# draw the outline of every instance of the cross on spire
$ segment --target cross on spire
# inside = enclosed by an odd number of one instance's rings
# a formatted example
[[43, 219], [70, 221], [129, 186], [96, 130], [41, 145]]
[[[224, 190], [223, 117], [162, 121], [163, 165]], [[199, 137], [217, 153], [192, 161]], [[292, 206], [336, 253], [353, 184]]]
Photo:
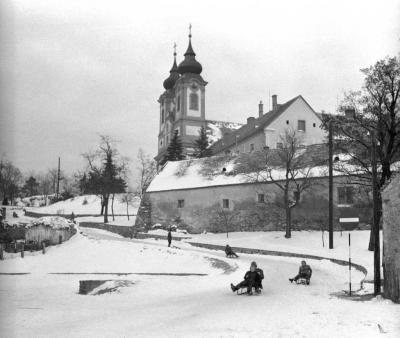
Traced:
[[193, 37], [192, 36], [191, 30], [192, 28], [191, 22], [189, 25], [189, 38]]
[[176, 56], [176, 49], [177, 45], [175, 41], [173, 46], [174, 48], [174, 56]]

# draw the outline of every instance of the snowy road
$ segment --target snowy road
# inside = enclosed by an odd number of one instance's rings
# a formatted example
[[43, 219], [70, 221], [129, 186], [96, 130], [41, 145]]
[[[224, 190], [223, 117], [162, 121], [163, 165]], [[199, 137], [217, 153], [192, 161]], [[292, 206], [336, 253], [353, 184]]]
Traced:
[[[0, 272], [31, 272], [24, 276], [0, 276], [0, 295], [1, 337], [257, 337], [399, 337], [400, 306], [381, 300], [366, 302], [355, 302], [336, 298], [330, 294], [346, 288], [348, 269], [326, 261], [309, 261], [313, 269], [312, 285], [308, 287], [290, 284], [288, 280], [298, 269], [299, 260], [290, 258], [244, 255], [238, 260], [225, 259], [223, 254], [218, 252], [191, 248], [188, 244], [179, 243], [180, 248], [167, 249], [164, 242], [144, 243], [124, 239], [112, 234], [85, 228], [86, 237], [79, 234], [61, 246], [52, 248], [46, 255], [28, 256], [23, 259], [17, 258], [0, 262]], [[240, 281], [252, 260], [256, 260], [266, 275], [263, 293], [258, 296], [238, 296], [230, 291], [228, 283]], [[95, 296], [77, 295], [79, 279], [129, 279], [135, 283], [131, 287], [120, 288], [120, 292]], [[192, 276], [186, 277], [164, 276], [48, 275], [49, 272], [138, 272], [207, 273], [204, 277]], [[211, 264], [210, 259], [218, 259], [238, 267], [235, 272], [225, 273], [226, 264]], [[353, 283], [362, 278], [362, 274], [353, 272]]]

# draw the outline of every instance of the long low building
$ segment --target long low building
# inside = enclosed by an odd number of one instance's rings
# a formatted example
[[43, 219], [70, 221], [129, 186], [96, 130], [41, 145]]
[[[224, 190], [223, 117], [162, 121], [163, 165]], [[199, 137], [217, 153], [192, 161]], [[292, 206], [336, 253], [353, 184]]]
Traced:
[[[277, 183], [284, 181], [284, 171], [280, 169], [269, 170], [269, 179], [258, 180], [248, 174], [238, 173], [235, 167], [235, 161], [230, 157], [212, 157], [209, 158], [170, 162], [159, 172], [147, 189], [147, 195], [149, 219], [152, 225], [159, 223], [165, 225], [180, 224], [188, 227], [189, 232], [211, 231], [215, 232], [234, 231], [279, 230], [284, 229], [285, 219], [285, 211], [282, 206], [283, 194]], [[302, 193], [295, 208], [292, 209], [292, 220], [294, 229], [323, 229], [327, 226], [328, 212], [328, 171], [326, 166], [314, 166], [308, 175], [311, 187]], [[370, 222], [370, 206], [367, 194], [360, 185], [353, 184], [347, 176], [335, 171], [334, 176], [334, 189], [335, 223], [338, 228], [338, 223], [340, 208], [354, 209], [354, 217], [359, 217], [362, 225]]]

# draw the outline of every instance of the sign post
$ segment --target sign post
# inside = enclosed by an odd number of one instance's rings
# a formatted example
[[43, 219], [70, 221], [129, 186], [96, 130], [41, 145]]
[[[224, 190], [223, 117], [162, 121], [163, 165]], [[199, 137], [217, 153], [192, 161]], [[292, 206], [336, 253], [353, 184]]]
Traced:
[[351, 235], [350, 231], [353, 230], [358, 227], [359, 223], [359, 217], [356, 217], [357, 213], [358, 213], [356, 209], [349, 207], [339, 208], [340, 215], [339, 222], [341, 226], [342, 229], [349, 231], [348, 235], [349, 257], [349, 296], [353, 295], [352, 294], [351, 271]]
[[349, 295], [350, 297], [352, 292], [351, 283], [351, 233], [349, 232], [348, 236], [349, 252]]

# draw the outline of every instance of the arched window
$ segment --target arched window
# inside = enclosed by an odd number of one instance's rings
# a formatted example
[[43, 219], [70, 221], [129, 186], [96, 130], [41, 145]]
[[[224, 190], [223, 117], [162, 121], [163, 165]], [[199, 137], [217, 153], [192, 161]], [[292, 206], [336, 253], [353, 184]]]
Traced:
[[197, 94], [195, 93], [191, 93], [189, 97], [189, 109], [192, 110], [198, 110], [199, 108], [199, 99]]
[[180, 111], [180, 96], [178, 96], [177, 99], [177, 111]]

